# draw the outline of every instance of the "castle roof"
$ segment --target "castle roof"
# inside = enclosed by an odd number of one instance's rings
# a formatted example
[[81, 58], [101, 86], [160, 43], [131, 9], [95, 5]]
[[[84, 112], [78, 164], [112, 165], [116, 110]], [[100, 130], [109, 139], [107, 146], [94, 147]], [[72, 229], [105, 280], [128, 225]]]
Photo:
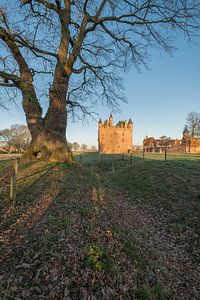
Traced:
[[183, 135], [188, 134], [189, 134], [189, 131], [186, 125], [183, 132]]
[[142, 141], [148, 142], [146, 143], [154, 142], [157, 140], [153, 137], [147, 137]]
[[119, 121], [116, 125], [116, 127], [120, 126], [118, 127], [122, 126], [125, 126], [125, 121]]
[[129, 119], [128, 123], [125, 119], [125, 121], [119, 121], [114, 127], [112, 123], [113, 119], [112, 112], [109, 117], [109, 121], [108, 119], [106, 119], [102, 122], [101, 117], [99, 120], [99, 124], [102, 124], [103, 122], [103, 126], [105, 127], [109, 126], [110, 127], [125, 128], [130, 128], [133, 126], [131, 126], [133, 123], [131, 119]]

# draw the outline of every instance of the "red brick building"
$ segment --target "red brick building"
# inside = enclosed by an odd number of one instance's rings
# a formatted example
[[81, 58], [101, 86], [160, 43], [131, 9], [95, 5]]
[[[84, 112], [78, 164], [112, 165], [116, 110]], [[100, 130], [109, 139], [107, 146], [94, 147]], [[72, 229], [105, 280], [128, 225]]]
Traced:
[[164, 139], [156, 139], [153, 137], [146, 137], [143, 141], [143, 146], [146, 152], [162, 152], [166, 149], [173, 148], [171, 147], [176, 147], [182, 144], [182, 140], [180, 139], [168, 139], [170, 138]]
[[163, 152], [166, 148], [169, 153], [200, 153], [200, 138], [195, 137], [191, 137], [189, 132], [185, 126], [184, 132], [183, 130], [183, 135], [182, 139], [165, 139], [167, 140], [161, 139], [156, 139], [153, 137], [146, 137], [143, 141], [143, 146], [146, 152]]

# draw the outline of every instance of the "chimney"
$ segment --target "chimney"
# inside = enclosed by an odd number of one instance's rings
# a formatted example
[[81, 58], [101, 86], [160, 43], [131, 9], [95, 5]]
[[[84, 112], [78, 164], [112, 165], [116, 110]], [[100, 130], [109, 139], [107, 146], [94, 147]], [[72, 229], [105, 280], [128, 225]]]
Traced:
[[113, 118], [112, 114], [110, 114], [109, 121], [109, 126], [111, 126], [112, 128], [113, 124]]

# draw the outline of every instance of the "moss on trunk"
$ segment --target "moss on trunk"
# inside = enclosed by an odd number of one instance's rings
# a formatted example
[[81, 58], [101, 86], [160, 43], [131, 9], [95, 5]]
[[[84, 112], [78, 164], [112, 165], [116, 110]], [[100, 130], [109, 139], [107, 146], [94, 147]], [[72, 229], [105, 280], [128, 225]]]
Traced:
[[74, 163], [75, 161], [73, 157], [72, 153], [69, 149], [66, 139], [66, 138], [55, 132], [49, 131], [44, 131], [41, 133], [35, 138], [32, 141], [26, 152], [23, 154], [22, 159], [25, 160], [33, 160], [38, 159], [52, 161], [59, 162], [63, 162]]

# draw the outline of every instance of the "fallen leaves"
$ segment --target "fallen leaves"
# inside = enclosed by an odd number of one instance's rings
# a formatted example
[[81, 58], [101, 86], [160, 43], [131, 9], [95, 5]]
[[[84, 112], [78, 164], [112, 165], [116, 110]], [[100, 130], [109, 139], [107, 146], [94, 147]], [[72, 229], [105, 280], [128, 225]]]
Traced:
[[[186, 243], [181, 244], [184, 240], [185, 232], [179, 227], [174, 235], [166, 230], [168, 216], [165, 206], [162, 207], [162, 214], [143, 201], [133, 201], [130, 193], [123, 193], [117, 188], [112, 188], [105, 182], [106, 176], [110, 177], [110, 173], [96, 176], [94, 172], [84, 168], [78, 169], [63, 164], [54, 168], [51, 173], [45, 175], [41, 174], [27, 185], [21, 181], [19, 188], [22, 193], [23, 202], [18, 194], [16, 215], [8, 216], [8, 222], [3, 222], [1, 235], [4, 236], [4, 249], [8, 256], [2, 258], [0, 273], [0, 299], [62, 299], [66, 300], [77, 299], [104, 299], [146, 299], [141, 297], [148, 296], [152, 299], [171, 299], [173, 293], [180, 299], [198, 299], [198, 270], [185, 249]], [[188, 223], [187, 233], [193, 236], [193, 230]], [[35, 171], [45, 166], [37, 164]], [[177, 244], [179, 232], [181, 237], [179, 245]], [[27, 169], [27, 173], [30, 174], [30, 164]]]

